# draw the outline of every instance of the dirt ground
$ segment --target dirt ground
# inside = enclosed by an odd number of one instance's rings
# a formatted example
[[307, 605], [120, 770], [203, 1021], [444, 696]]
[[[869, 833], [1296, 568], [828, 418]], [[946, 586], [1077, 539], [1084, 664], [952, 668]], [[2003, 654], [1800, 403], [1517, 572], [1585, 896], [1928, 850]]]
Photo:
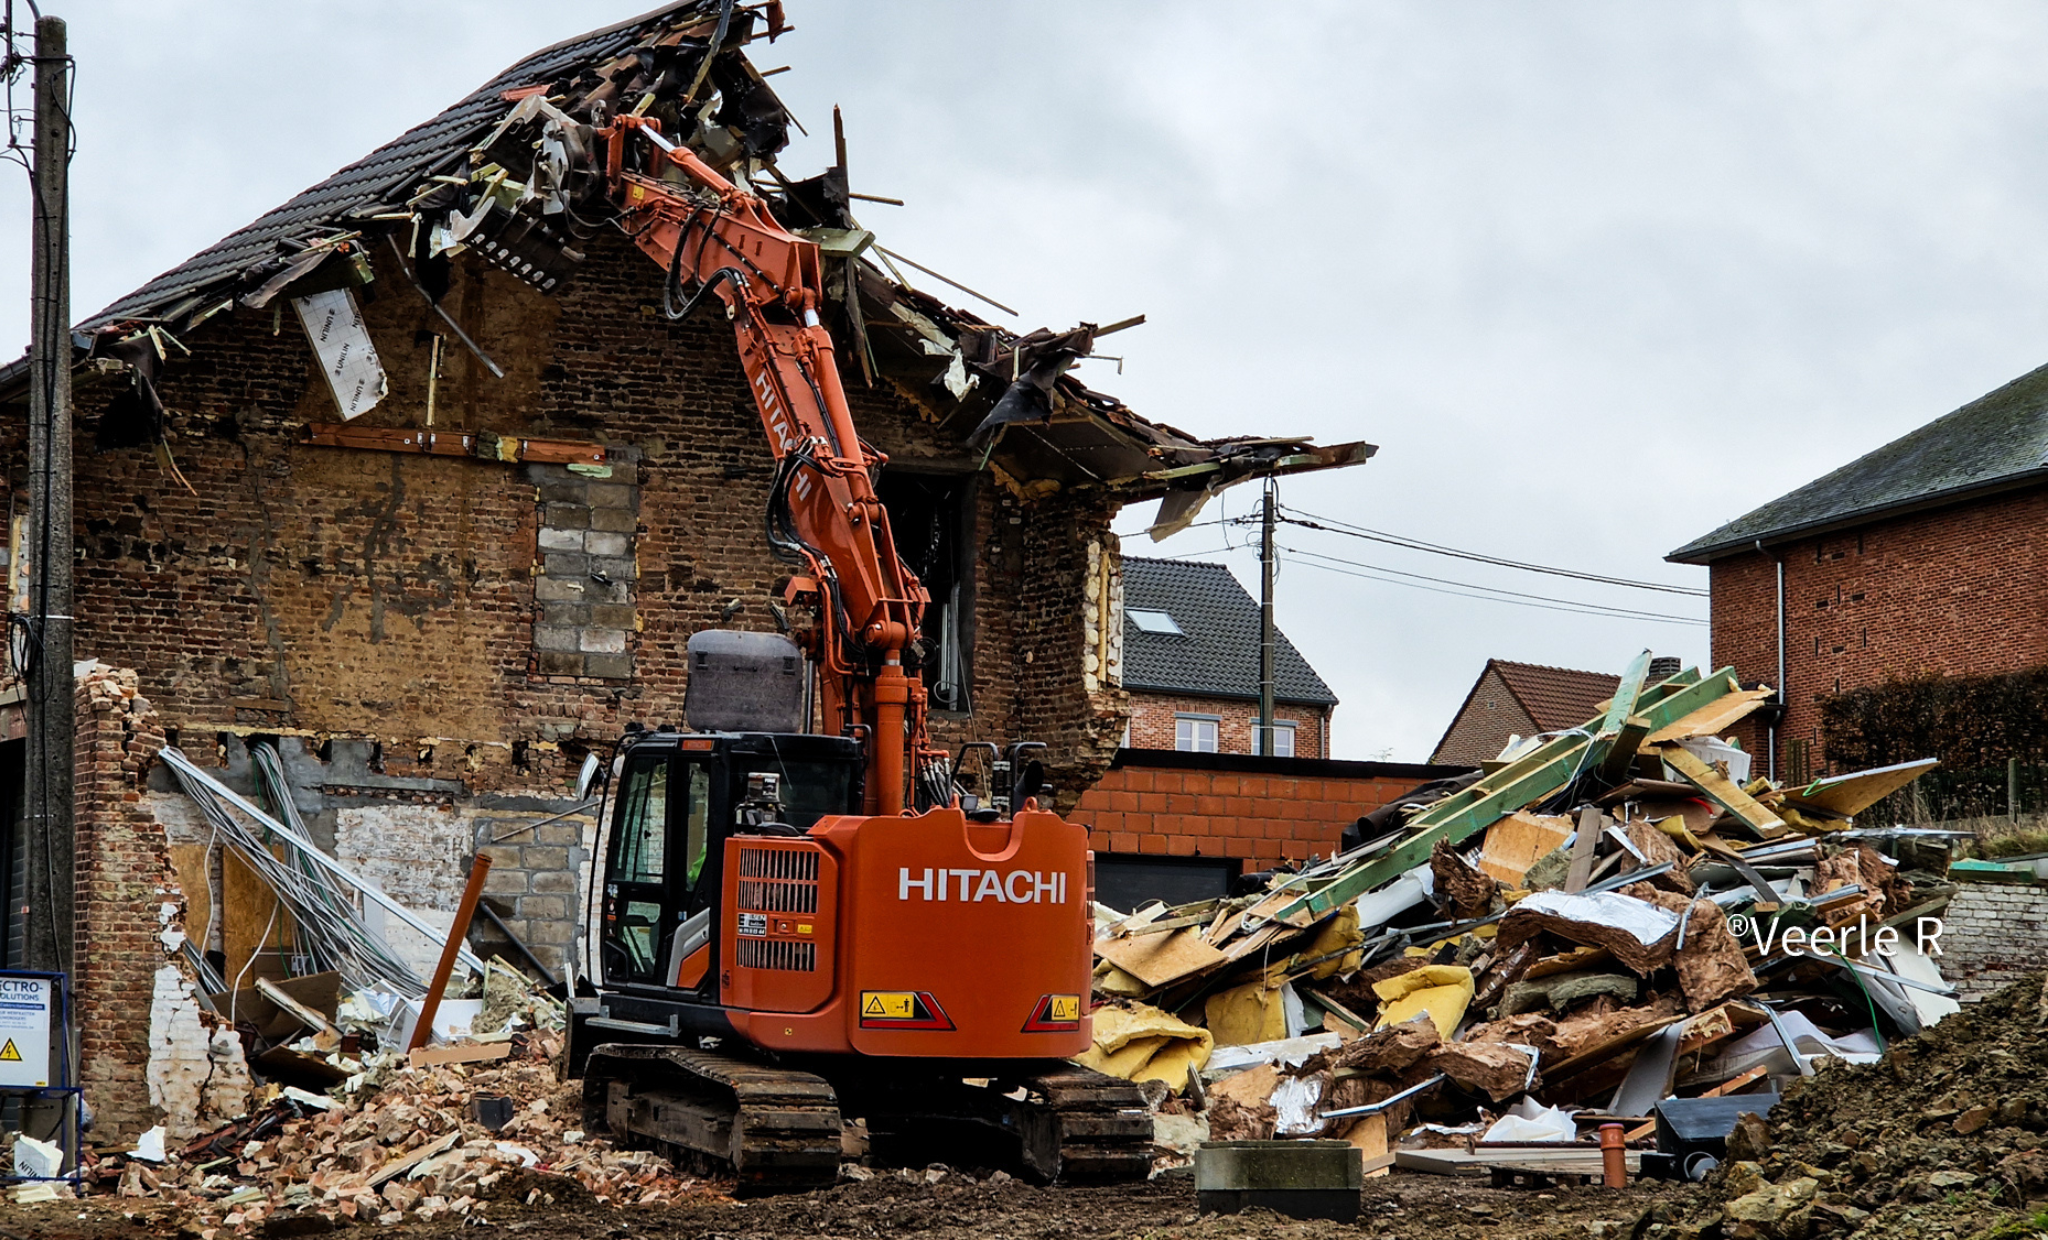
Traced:
[[[465, 1219], [453, 1217], [383, 1227], [357, 1222], [330, 1231], [399, 1238], [503, 1235], [566, 1240], [617, 1240], [637, 1236], [722, 1240], [832, 1240], [904, 1235], [967, 1240], [1217, 1240], [1251, 1236], [1307, 1240], [1330, 1237], [1412, 1240], [1506, 1240], [1624, 1234], [1645, 1208], [1683, 1190], [1651, 1183], [1620, 1191], [1589, 1188], [1496, 1190], [1479, 1181], [1399, 1173], [1369, 1182], [1357, 1226], [1290, 1220], [1262, 1210], [1230, 1216], [1198, 1215], [1191, 1175], [1170, 1175], [1143, 1185], [1108, 1188], [1044, 1188], [950, 1172], [935, 1183], [911, 1182], [891, 1173], [817, 1192], [735, 1202], [708, 1187], [704, 1200], [681, 1205], [613, 1208], [574, 1198], [574, 1186], [538, 1177], [531, 1182], [562, 1193], [553, 1205], [510, 1199], [489, 1203]], [[118, 1237], [194, 1237], [177, 1220], [152, 1213], [145, 1202], [106, 1197], [33, 1206], [0, 1205], [0, 1236], [44, 1240], [113, 1240]], [[331, 1234], [323, 1219], [287, 1217], [243, 1234], [272, 1238]]]

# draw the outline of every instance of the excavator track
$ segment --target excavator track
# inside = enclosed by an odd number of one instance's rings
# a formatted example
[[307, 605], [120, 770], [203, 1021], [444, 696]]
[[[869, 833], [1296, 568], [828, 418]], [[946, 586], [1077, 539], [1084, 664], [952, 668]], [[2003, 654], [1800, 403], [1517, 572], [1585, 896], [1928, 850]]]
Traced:
[[[1027, 1168], [1047, 1180], [1065, 1183], [1102, 1183], [1145, 1179], [1151, 1172], [1153, 1121], [1142, 1094], [1134, 1084], [1077, 1066], [1066, 1066], [1026, 1078], [1023, 1083], [1031, 1093], [1044, 1100], [1045, 1126], [1034, 1158], [1034, 1142], [1027, 1139], [1024, 1152]], [[1048, 1148], [1056, 1154], [1052, 1166], [1042, 1166]]]
[[741, 1195], [808, 1190], [835, 1182], [840, 1159], [841, 1119], [832, 1085], [821, 1076], [683, 1047], [609, 1044], [594, 1048], [585, 1068], [585, 1107], [602, 1115], [611, 1132], [624, 1141], [669, 1149], [715, 1174], [733, 1174]]

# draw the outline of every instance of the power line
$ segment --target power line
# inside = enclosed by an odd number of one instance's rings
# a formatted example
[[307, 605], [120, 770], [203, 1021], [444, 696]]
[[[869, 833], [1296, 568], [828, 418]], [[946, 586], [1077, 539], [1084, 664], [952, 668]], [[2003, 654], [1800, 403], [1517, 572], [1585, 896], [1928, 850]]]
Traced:
[[1609, 585], [1696, 597], [1709, 597], [1708, 591], [1660, 583], [1571, 570], [1468, 551], [1359, 526], [1299, 510], [1291, 510], [1300, 513], [1300, 517], [1282, 515], [1279, 519], [1291, 524], [1417, 551], [1503, 567]]
[[[1308, 566], [1349, 576], [1454, 596], [1542, 609], [1609, 618], [1705, 626], [1708, 622], [1697, 618], [1611, 607], [1579, 600], [1551, 598], [1396, 570], [1289, 547], [1281, 547], [1290, 554], [1306, 557]], [[1425, 585], [1420, 582], [1434, 582], [1438, 585]]]

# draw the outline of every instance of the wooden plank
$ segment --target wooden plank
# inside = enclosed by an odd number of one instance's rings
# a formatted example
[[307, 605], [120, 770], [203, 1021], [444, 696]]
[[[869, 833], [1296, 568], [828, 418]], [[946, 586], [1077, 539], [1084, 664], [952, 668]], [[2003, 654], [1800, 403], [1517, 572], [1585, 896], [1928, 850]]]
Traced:
[[[1509, 1149], [1465, 1149], [1397, 1150], [1395, 1164], [1398, 1168], [1447, 1175], [1488, 1175], [1495, 1166], [1510, 1166], [1543, 1173], [1600, 1174], [1603, 1167], [1603, 1151], [1596, 1146], [1560, 1143], [1553, 1149], [1530, 1145]], [[1625, 1151], [1630, 1174], [1640, 1173], [1640, 1151]]]
[[[1590, 752], [1586, 737], [1566, 734], [1428, 809], [1411, 822], [1412, 836], [1381, 855], [1354, 863], [1284, 908], [1278, 916], [1284, 920], [1301, 913], [1318, 920], [1364, 892], [1380, 886], [1427, 860], [1440, 838], [1456, 845], [1512, 812], [1556, 791], [1583, 766], [1596, 762], [1602, 753]], [[1653, 731], [1739, 688], [1732, 668], [1724, 668], [1703, 677], [1689, 670], [1642, 691], [1635, 712], [1645, 718]], [[1578, 731], [1589, 734], [1599, 723], [1595, 719]]]
[[1564, 888], [1567, 893], [1582, 892], [1588, 884], [1603, 830], [1604, 814], [1596, 807], [1588, 806], [1581, 811], [1578, 820], [1576, 837], [1571, 855]]
[[1730, 727], [1762, 707], [1773, 692], [1770, 688], [1735, 692], [1698, 709], [1651, 734], [1644, 743], [1652, 745], [1704, 736], [1720, 736]]
[[1667, 765], [1677, 771], [1711, 800], [1746, 823], [1767, 839], [1782, 834], [1789, 829], [1776, 814], [1756, 801], [1726, 776], [1677, 743], [1659, 746], [1657, 751]]
[[1646, 648], [1631, 661], [1624, 673], [1616, 693], [1609, 701], [1597, 735], [1611, 740], [1619, 735], [1629, 719], [1636, 714], [1636, 705], [1642, 693], [1652, 652]]
[[409, 1062], [415, 1067], [443, 1064], [495, 1061], [509, 1057], [510, 1047], [508, 1042], [491, 1043], [468, 1043], [443, 1046], [424, 1046], [408, 1052]]
[[587, 442], [505, 436], [486, 431], [440, 431], [416, 428], [359, 427], [343, 423], [308, 423], [301, 442], [307, 445], [360, 450], [475, 458], [489, 461], [603, 465], [607, 459], [604, 445]]
[[1768, 1070], [1767, 1066], [1761, 1064], [1703, 1093], [1702, 1097], [1718, 1097], [1731, 1095], [1766, 1076]]
[[1650, 730], [1647, 719], [1632, 714], [1625, 722], [1613, 740], [1600, 768], [1603, 779], [1617, 781], [1626, 776]]

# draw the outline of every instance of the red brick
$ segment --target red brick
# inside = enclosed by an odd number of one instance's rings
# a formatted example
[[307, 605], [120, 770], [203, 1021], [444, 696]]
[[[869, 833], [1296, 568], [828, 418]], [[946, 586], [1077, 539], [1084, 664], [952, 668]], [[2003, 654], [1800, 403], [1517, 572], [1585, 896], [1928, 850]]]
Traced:
[[1167, 853], [1169, 840], [1166, 835], [1153, 833], [1141, 836], [1139, 842], [1139, 852], [1144, 854], [1163, 855]]

